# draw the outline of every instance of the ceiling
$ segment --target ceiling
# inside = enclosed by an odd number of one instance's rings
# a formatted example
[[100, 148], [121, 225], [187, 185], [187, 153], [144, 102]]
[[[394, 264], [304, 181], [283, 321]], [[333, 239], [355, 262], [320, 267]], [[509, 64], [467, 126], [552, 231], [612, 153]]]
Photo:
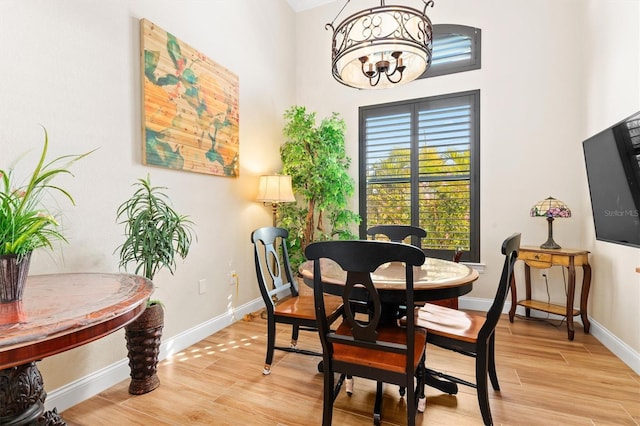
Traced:
[[335, 0], [287, 0], [292, 9], [297, 12], [313, 8], [322, 5], [334, 2]]

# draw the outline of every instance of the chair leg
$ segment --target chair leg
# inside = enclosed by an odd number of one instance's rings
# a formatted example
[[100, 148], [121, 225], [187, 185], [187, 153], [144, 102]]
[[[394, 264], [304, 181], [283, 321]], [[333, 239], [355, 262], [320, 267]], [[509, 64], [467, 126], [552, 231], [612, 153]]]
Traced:
[[378, 380], [376, 390], [376, 395], [374, 407], [374, 415], [373, 413], [374, 421], [374, 425], [380, 425], [381, 421], [382, 404], [383, 396], [383, 382], [379, 381]]
[[275, 336], [276, 332], [275, 321], [272, 317], [269, 317], [267, 323], [267, 348], [264, 368], [263, 369], [263, 375], [267, 375], [270, 374], [270, 370], [273, 359], [275, 346]]
[[488, 375], [488, 344], [479, 346], [476, 358], [476, 387], [479, 406], [482, 415], [483, 421], [485, 425], [493, 425], [489, 402], [487, 377]]
[[325, 364], [323, 368], [324, 370], [324, 381], [323, 404], [323, 411], [322, 426], [331, 426], [332, 422], [332, 415], [334, 398], [334, 373], [331, 369], [331, 365]]
[[493, 389], [496, 391], [500, 390], [496, 369], [495, 360], [495, 337], [496, 336], [492, 335], [489, 341], [488, 356], [488, 369], [489, 377], [491, 381]]
[[416, 390], [411, 383], [408, 384], [406, 393], [407, 393], [406, 401], [407, 411], [407, 426], [415, 426], [416, 420], [416, 411], [417, 405], [416, 394]]
[[345, 381], [344, 380], [345, 385], [345, 389], [348, 396], [352, 396], [354, 387], [354, 380], [352, 376], [348, 375], [347, 374]]
[[292, 328], [291, 347], [293, 349], [295, 349], [297, 346], [297, 342], [299, 335], [299, 326], [297, 325], [293, 325]]
[[426, 406], [426, 398], [425, 391], [426, 381], [425, 383], [426, 370], [424, 360], [419, 363], [418, 368], [416, 372], [416, 393], [415, 397], [417, 401], [417, 411], [421, 413], [425, 412]]

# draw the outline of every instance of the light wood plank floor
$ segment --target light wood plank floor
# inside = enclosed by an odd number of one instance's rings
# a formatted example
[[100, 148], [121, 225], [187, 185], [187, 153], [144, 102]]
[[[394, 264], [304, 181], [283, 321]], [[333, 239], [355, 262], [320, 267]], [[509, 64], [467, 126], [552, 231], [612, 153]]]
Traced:
[[[319, 358], [277, 351], [271, 375], [262, 376], [266, 336], [266, 322], [258, 317], [236, 323], [159, 364], [160, 388], [143, 396], [128, 395], [126, 380], [61, 414], [70, 426], [131, 425], [321, 425], [322, 400], [322, 375], [316, 371]], [[497, 366], [501, 392], [490, 391], [492, 413], [495, 425], [640, 425], [640, 378], [594, 338], [577, 329], [574, 342], [566, 340], [566, 327], [538, 321], [517, 318], [512, 325], [504, 315], [497, 328]], [[481, 425], [482, 421], [474, 389], [461, 386], [457, 397], [427, 387], [427, 411], [418, 415], [417, 425]], [[371, 425], [375, 383], [356, 378], [354, 394], [351, 398], [343, 392], [335, 402], [334, 426]], [[427, 365], [473, 381], [473, 359], [428, 346]], [[385, 387], [382, 420], [383, 425], [405, 425], [405, 400], [399, 397], [397, 387], [389, 385]], [[314, 333], [302, 333], [299, 346], [320, 349], [317, 337]], [[278, 328], [278, 344], [287, 344], [289, 331], [285, 326]]]

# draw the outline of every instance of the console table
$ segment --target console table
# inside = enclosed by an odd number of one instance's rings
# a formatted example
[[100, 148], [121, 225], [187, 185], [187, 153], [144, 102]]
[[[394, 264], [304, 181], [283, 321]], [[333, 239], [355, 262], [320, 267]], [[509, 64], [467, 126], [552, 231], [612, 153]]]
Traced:
[[[576, 249], [544, 249], [532, 246], [521, 246], [518, 259], [525, 262], [525, 286], [526, 292], [525, 299], [517, 301], [515, 278], [511, 283], [511, 293], [512, 303], [508, 318], [513, 322], [517, 305], [525, 307], [525, 315], [530, 318], [530, 310], [533, 309], [566, 317], [567, 324], [568, 340], [574, 340], [574, 330], [573, 317], [580, 314], [585, 333], [589, 333], [590, 325], [587, 314], [587, 304], [591, 278], [591, 268], [588, 262], [589, 251]], [[532, 300], [531, 289], [531, 268], [544, 269], [550, 268], [552, 266], [559, 266], [566, 267], [568, 271], [567, 295], [565, 306], [540, 301]], [[583, 275], [579, 310], [574, 307], [575, 286], [576, 276], [575, 267], [582, 267]]]
[[46, 396], [41, 375], [36, 365], [38, 360], [82, 345], [110, 334], [134, 320], [143, 312], [154, 285], [144, 277], [127, 274], [77, 273], [69, 274], [37, 275], [28, 277], [22, 301], [0, 304], [0, 425], [66, 425], [55, 410], [45, 413], [44, 403]]

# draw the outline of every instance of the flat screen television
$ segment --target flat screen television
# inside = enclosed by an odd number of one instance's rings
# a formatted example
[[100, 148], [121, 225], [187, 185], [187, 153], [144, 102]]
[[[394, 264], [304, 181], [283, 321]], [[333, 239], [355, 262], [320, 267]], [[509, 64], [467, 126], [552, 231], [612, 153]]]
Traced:
[[596, 235], [597, 240], [632, 246], [640, 248], [640, 111], [595, 135], [583, 141], [583, 147]]

